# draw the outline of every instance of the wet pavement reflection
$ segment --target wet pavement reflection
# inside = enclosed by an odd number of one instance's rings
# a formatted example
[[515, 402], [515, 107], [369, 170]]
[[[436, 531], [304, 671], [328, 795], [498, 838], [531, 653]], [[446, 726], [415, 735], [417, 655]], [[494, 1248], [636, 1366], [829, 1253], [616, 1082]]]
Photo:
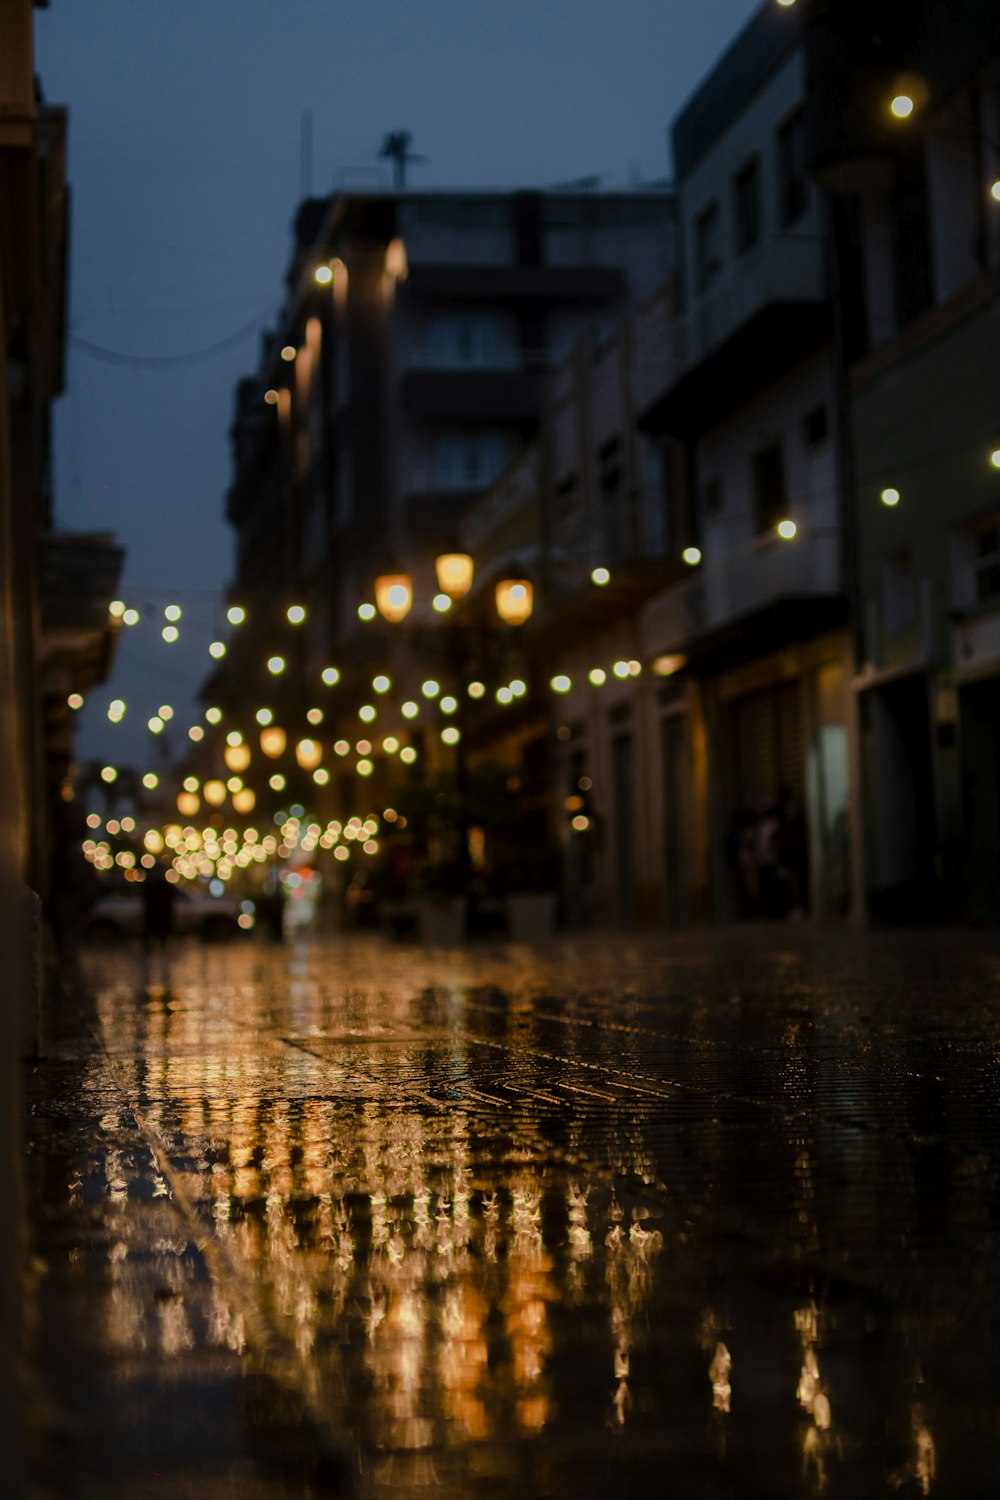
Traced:
[[768, 932], [644, 941], [588, 939], [547, 948], [431, 952], [351, 939], [280, 949], [256, 944], [87, 955], [94, 1009], [85, 1027], [57, 1020], [49, 1060], [34, 1074], [30, 1188], [39, 1209], [31, 1320], [37, 1355], [37, 1494], [66, 1495], [631, 1496], [644, 1491], [715, 1497], [989, 1495], [1000, 1481], [998, 1396], [1000, 942], [977, 938], [819, 936]]

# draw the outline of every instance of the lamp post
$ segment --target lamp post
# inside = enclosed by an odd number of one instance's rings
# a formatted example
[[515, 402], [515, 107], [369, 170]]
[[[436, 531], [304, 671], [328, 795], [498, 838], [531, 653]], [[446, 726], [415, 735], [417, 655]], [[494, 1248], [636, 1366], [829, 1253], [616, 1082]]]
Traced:
[[[458, 839], [457, 870], [463, 888], [467, 887], [471, 866], [469, 843], [469, 787], [465, 711], [465, 678], [469, 655], [469, 632], [462, 620], [452, 617], [441, 626], [448, 669], [458, 684], [457, 738], [453, 740]], [[470, 593], [475, 575], [474, 560], [469, 554], [455, 550], [442, 553], [435, 558], [435, 575], [439, 592], [433, 604], [439, 614], [450, 615], [453, 606]], [[383, 617], [392, 624], [401, 623], [409, 613], [413, 600], [412, 581], [404, 571], [394, 568], [379, 575], [375, 582], [375, 604]], [[498, 619], [511, 628], [523, 625], [533, 612], [533, 589], [530, 580], [519, 576], [502, 578], [495, 586], [494, 595]]]

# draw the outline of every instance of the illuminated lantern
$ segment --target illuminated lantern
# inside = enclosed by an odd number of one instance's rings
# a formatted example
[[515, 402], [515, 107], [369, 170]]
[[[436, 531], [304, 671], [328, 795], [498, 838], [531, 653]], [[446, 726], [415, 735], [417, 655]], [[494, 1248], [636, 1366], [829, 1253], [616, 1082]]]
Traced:
[[318, 741], [307, 738], [298, 742], [295, 753], [298, 764], [302, 769], [312, 770], [320, 765], [322, 758], [322, 746]]
[[279, 758], [284, 752], [287, 741], [285, 731], [276, 725], [263, 728], [260, 734], [260, 746], [263, 753], [270, 758]]
[[472, 583], [474, 567], [472, 556], [456, 552], [443, 554], [437, 557], [435, 565], [437, 579], [440, 590], [454, 600], [460, 599], [468, 593]]
[[255, 803], [255, 793], [249, 788], [244, 787], [233, 794], [232, 800], [233, 808], [240, 813], [247, 813], [253, 810]]
[[196, 793], [183, 791], [176, 798], [177, 809], [182, 816], [191, 817], [198, 812], [200, 805], [200, 799]]
[[202, 790], [205, 802], [213, 806], [220, 806], [226, 800], [227, 790], [225, 784], [220, 780], [209, 780], [204, 783]]
[[382, 616], [392, 623], [398, 623], [404, 619], [409, 612], [412, 604], [412, 585], [408, 574], [398, 572], [381, 575], [375, 581], [375, 594], [377, 607]]
[[244, 743], [236, 745], [228, 745], [224, 748], [223, 755], [226, 765], [232, 772], [240, 773], [246, 770], [250, 764], [251, 754], [249, 746]]
[[523, 579], [517, 580], [504, 580], [497, 584], [495, 594], [497, 611], [503, 621], [511, 625], [521, 625], [531, 616], [533, 605], [533, 590], [530, 582]]

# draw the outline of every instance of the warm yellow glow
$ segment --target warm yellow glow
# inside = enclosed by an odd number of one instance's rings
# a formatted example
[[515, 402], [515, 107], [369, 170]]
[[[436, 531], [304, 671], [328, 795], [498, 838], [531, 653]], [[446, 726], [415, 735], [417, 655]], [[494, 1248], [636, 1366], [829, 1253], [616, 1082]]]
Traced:
[[369, 704], [364, 704], [359, 708], [358, 715], [362, 721], [368, 723], [373, 721], [377, 716], [377, 712], [374, 706]]
[[284, 789], [286, 784], [286, 779], [281, 773], [274, 773], [269, 778], [269, 786], [274, 790], [279, 791]]
[[1000, 202], [1000, 178], [998, 178], [990, 185], [990, 194], [995, 201]]
[[368, 759], [360, 759], [356, 765], [356, 770], [359, 775], [364, 776], [368, 776], [372, 774], [374, 768], [372, 762]]
[[233, 809], [242, 814], [251, 812], [254, 808], [256, 799], [253, 790], [247, 787], [243, 787], [233, 793], [232, 800]]
[[893, 487], [888, 487], [881, 490], [881, 502], [887, 506], [892, 507], [898, 504], [901, 498], [899, 490]]
[[264, 400], [267, 405], [277, 405], [279, 398], [278, 390], [270, 388], [264, 392]]
[[358, 617], [364, 621], [371, 621], [376, 617], [377, 611], [375, 605], [370, 602], [366, 601], [359, 605], [357, 611]]
[[228, 733], [226, 737], [226, 742], [228, 746], [237, 746], [243, 743], [243, 737], [240, 731], [234, 730]]
[[564, 674], [558, 674], [550, 680], [550, 685], [553, 690], [558, 693], [565, 693], [571, 690], [572, 684], [570, 677]]
[[399, 741], [393, 736], [386, 736], [382, 742], [382, 749], [385, 754], [394, 754], [399, 748]]
[[700, 549], [694, 546], [689, 546], [684, 549], [682, 553], [682, 559], [688, 566], [696, 566], [702, 561], [702, 555]]
[[284, 658], [279, 655], [274, 655], [269, 658], [267, 662], [267, 670], [273, 675], [279, 675], [284, 672], [286, 664]]
[[419, 706], [414, 700], [407, 700], [401, 706], [401, 712], [404, 717], [410, 719], [415, 718], [419, 712]]
[[398, 281], [406, 281], [408, 273], [408, 268], [405, 247], [402, 239], [397, 237], [388, 244], [385, 254], [385, 271], [389, 276]]
[[1000, 446], [991, 452], [990, 461], [993, 467], [1000, 469]]
[[438, 613], [446, 613], [452, 608], [452, 600], [447, 594], [439, 593], [434, 595], [432, 602], [433, 609]]
[[204, 737], [204, 729], [199, 725], [193, 725], [188, 730], [188, 737], [194, 742], [200, 742]]
[[333, 749], [337, 755], [342, 757], [347, 755], [350, 750], [350, 745], [348, 741], [344, 739], [338, 739], [334, 744]]
[[372, 749], [372, 744], [370, 740], [366, 739], [360, 739], [356, 744], [355, 748], [358, 754], [362, 756], [366, 756], [370, 754]]
[[306, 717], [308, 722], [312, 725], [318, 725], [323, 722], [324, 716], [323, 711], [318, 708], [312, 708], [307, 711]]
[[150, 731], [155, 734], [161, 733], [165, 727], [164, 722], [157, 714], [149, 718], [147, 722], [147, 726]]
[[328, 784], [330, 777], [330, 773], [325, 767], [320, 767], [313, 772], [313, 779], [315, 783], [322, 786]]
[[789, 8], [795, 4], [797, 0], [777, 0], [777, 3], [784, 8]]
[[84, 699], [82, 695], [74, 692], [69, 695], [67, 699], [67, 705], [73, 710], [78, 710], [82, 708], [84, 703]]
[[125, 602], [117, 599], [110, 602], [108, 606], [108, 613], [116, 618], [120, 618], [124, 615], [126, 608]]
[[167, 620], [171, 622], [175, 622], [181, 619], [183, 613], [179, 605], [172, 604], [165, 607], [164, 611], [164, 615]]
[[484, 684], [477, 680], [470, 682], [467, 689], [469, 696], [475, 699], [480, 699], [485, 695], [486, 689]]
[[177, 809], [182, 815], [187, 817], [194, 816], [200, 808], [200, 799], [194, 792], [182, 791], [176, 798]]
[[794, 538], [797, 533], [797, 528], [796, 523], [792, 520], [787, 518], [780, 521], [777, 525], [776, 530], [779, 537], [786, 540]]
[[452, 695], [446, 695], [441, 698], [439, 706], [442, 713], [447, 714], [451, 714], [456, 712], [458, 708], [458, 700]]
[[297, 356], [297, 349], [292, 345], [285, 345], [281, 351], [281, 357], [284, 362], [293, 362]]
[[195, 792], [199, 790], [200, 783], [197, 777], [189, 776], [183, 780], [183, 790], [190, 792]]
[[306, 609], [300, 605], [291, 605], [286, 612], [286, 617], [290, 624], [297, 625], [303, 623], [307, 616]]
[[521, 579], [508, 579], [497, 584], [495, 592], [496, 608], [502, 620], [513, 626], [522, 624], [531, 616], [533, 605], [533, 588], [529, 581]]
[[224, 750], [223, 755], [226, 766], [233, 772], [242, 773], [250, 766], [251, 754], [249, 746], [245, 744], [227, 745]]
[[297, 743], [295, 751], [297, 761], [300, 767], [307, 770], [312, 770], [321, 764], [322, 756], [322, 746], [318, 741], [308, 738], [304, 738]]
[[158, 715], [166, 722], [170, 721], [174, 716], [174, 709], [168, 704], [163, 704], [158, 709]]
[[158, 785], [159, 779], [156, 773], [148, 772], [143, 775], [142, 780], [142, 785], [148, 790], [154, 790]]
[[117, 778], [118, 774], [117, 768], [110, 766], [106, 766], [101, 769], [100, 775], [102, 780], [109, 784], [113, 783]]
[[417, 753], [414, 747], [410, 746], [406, 746], [400, 752], [400, 760], [407, 764], [411, 764], [415, 762], [417, 758]]
[[598, 586], [606, 586], [610, 581], [610, 571], [605, 567], [596, 567], [591, 572], [590, 576], [593, 583]]
[[339, 680], [340, 674], [336, 667], [330, 666], [323, 669], [321, 675], [321, 679], [325, 685], [331, 686], [336, 684]]
[[149, 829], [145, 834], [143, 840], [144, 846], [150, 853], [155, 854], [160, 852], [164, 846], [164, 840], [162, 835], [157, 829]]
[[380, 575], [375, 581], [375, 600], [379, 612], [392, 623], [397, 623], [406, 617], [412, 605], [412, 587], [409, 575], [399, 572]]
[[527, 685], [522, 679], [516, 678], [509, 683], [510, 690], [514, 697], [523, 697], [527, 692]]
[[508, 686], [501, 686], [496, 693], [496, 700], [502, 704], [510, 704], [513, 700], [513, 694]]
[[285, 731], [278, 726], [271, 725], [262, 729], [260, 735], [259, 740], [262, 753], [272, 759], [280, 757], [286, 748], [287, 738]]
[[602, 668], [594, 668], [589, 671], [588, 675], [588, 679], [591, 684], [595, 686], [602, 686], [606, 681], [607, 674]]
[[441, 732], [441, 739], [445, 744], [453, 745], [459, 742], [461, 736], [458, 728], [454, 726], [447, 726]]
[[472, 584], [474, 573], [474, 564], [471, 556], [463, 552], [454, 552], [440, 554], [435, 561], [435, 570], [439, 589], [452, 600], [460, 599], [468, 593]]
[[683, 669], [686, 664], [686, 656], [680, 652], [672, 654], [665, 654], [654, 658], [651, 664], [651, 670], [655, 675], [663, 677], [670, 676]]
[[612, 671], [615, 677], [620, 680], [624, 680], [630, 675], [628, 662], [624, 660], [618, 660], [613, 664]]
[[226, 799], [226, 788], [224, 783], [216, 778], [205, 782], [202, 789], [205, 801], [213, 806], [220, 806]]
[[380, 694], [388, 692], [392, 686], [390, 678], [384, 674], [379, 674], [373, 679], [372, 686], [374, 691]]
[[179, 637], [179, 631], [173, 624], [162, 627], [161, 634], [163, 640], [168, 643], [173, 643], [177, 641]]
[[273, 711], [268, 707], [260, 707], [256, 712], [255, 716], [257, 723], [264, 727], [273, 721]]
[[227, 610], [227, 619], [230, 624], [234, 626], [242, 624], [246, 618], [246, 611], [242, 606], [234, 605]]
[[135, 625], [140, 621], [140, 615], [139, 611], [133, 608], [128, 608], [122, 617], [124, 625], [131, 627]]
[[211, 656], [216, 659], [222, 658], [226, 653], [226, 644], [220, 641], [214, 641], [209, 644], [208, 651]]
[[893, 98], [890, 105], [891, 112], [898, 119], [908, 118], [914, 111], [914, 101], [909, 95], [900, 93]]
[[220, 708], [212, 706], [205, 711], [205, 718], [209, 723], [216, 724], [220, 722], [222, 718], [222, 712]]
[[111, 701], [108, 707], [108, 717], [117, 720], [124, 716], [126, 709], [125, 701], [118, 698]]
[[329, 285], [333, 280], [333, 269], [328, 265], [321, 265], [316, 267], [314, 274], [314, 278], [317, 283], [321, 285]]
[[590, 825], [590, 821], [589, 817], [583, 814], [576, 814], [571, 821], [571, 825], [574, 831], [585, 831]]

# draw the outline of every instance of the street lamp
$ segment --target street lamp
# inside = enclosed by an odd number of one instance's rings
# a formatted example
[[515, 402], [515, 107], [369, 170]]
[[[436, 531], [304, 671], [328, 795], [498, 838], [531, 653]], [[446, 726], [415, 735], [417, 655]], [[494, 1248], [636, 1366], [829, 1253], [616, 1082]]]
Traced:
[[495, 594], [496, 608], [501, 619], [509, 625], [517, 626], [526, 622], [533, 610], [533, 586], [527, 579], [504, 579], [496, 585]]
[[406, 617], [412, 606], [412, 585], [408, 574], [398, 571], [381, 574], [375, 581], [375, 594], [377, 609], [389, 623], [399, 623]]

